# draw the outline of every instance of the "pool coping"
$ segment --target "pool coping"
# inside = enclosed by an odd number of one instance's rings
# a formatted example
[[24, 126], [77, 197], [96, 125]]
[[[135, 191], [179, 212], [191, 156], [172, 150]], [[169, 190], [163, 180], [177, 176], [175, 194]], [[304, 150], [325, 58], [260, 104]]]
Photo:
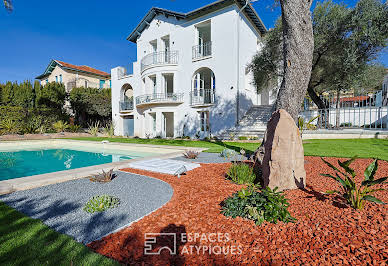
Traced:
[[[179, 146], [157, 145], [142, 144], [122, 143], [109, 142], [109, 146], [113, 147], [130, 147], [154, 149], [173, 150], [170, 152], [166, 152], [149, 156], [121, 161], [79, 168], [54, 172], [37, 175], [22, 177], [0, 181], [0, 195], [7, 194], [17, 191], [29, 189], [68, 181], [87, 177], [101, 172], [102, 170], [107, 171], [111, 169], [118, 170], [122, 168], [128, 167], [128, 163], [138, 161], [158, 158], [163, 159], [167, 159], [176, 157], [182, 155], [183, 152], [189, 149], [201, 152], [207, 148], [199, 148]], [[99, 144], [104, 145], [100, 142], [92, 141], [75, 140], [53, 139], [47, 140], [23, 140], [24, 143], [56, 142], [66, 142], [98, 145]], [[3, 141], [1, 142], [10, 144], [15, 143], [20, 143], [20, 141]]]

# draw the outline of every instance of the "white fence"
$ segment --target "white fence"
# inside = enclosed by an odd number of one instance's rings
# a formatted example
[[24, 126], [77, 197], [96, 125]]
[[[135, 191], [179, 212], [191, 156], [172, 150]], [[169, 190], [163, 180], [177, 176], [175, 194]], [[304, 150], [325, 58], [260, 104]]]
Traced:
[[368, 107], [348, 107], [335, 109], [333, 108], [322, 110], [306, 110], [300, 113], [300, 116], [303, 117], [306, 122], [315, 117], [319, 115], [319, 117], [312, 122], [319, 128], [332, 129], [341, 127], [342, 128], [363, 128], [388, 129], [388, 106], [374, 107], [366, 106]]

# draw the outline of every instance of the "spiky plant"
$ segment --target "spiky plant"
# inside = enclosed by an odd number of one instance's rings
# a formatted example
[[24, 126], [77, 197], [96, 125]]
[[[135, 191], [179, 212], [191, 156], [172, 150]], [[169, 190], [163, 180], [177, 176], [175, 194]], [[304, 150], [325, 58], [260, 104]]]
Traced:
[[92, 176], [92, 177], [88, 179], [93, 182], [97, 182], [104, 183], [112, 181], [115, 176], [114, 172], [113, 174], [113, 169], [110, 169], [110, 170], [106, 172], [103, 170], [102, 169], [102, 173]]
[[89, 213], [101, 212], [106, 210], [110, 208], [114, 208], [118, 206], [120, 203], [120, 199], [116, 197], [107, 195], [102, 195], [98, 196], [95, 196], [90, 199], [86, 204], [83, 209], [85, 211]]
[[189, 150], [184, 153], [183, 154], [185, 158], [190, 159], [195, 159], [199, 156], [199, 152], [191, 150]]
[[364, 208], [365, 201], [369, 201], [374, 203], [385, 204], [385, 203], [371, 195], [375, 192], [385, 190], [382, 188], [373, 189], [372, 187], [378, 184], [383, 184], [388, 178], [388, 176], [375, 180], [374, 177], [376, 172], [378, 168], [378, 162], [376, 158], [365, 170], [364, 173], [364, 179], [358, 188], [355, 182], [356, 173], [354, 169], [350, 168], [350, 164], [357, 158], [355, 156], [349, 160], [342, 162], [338, 159], [338, 163], [344, 172], [340, 170], [336, 167], [327, 161], [321, 158], [323, 162], [335, 171], [335, 176], [328, 174], [320, 174], [323, 176], [331, 178], [337, 181], [341, 186], [340, 190], [333, 190], [325, 192], [328, 194], [335, 194], [345, 199], [349, 205], [355, 209], [360, 210]]

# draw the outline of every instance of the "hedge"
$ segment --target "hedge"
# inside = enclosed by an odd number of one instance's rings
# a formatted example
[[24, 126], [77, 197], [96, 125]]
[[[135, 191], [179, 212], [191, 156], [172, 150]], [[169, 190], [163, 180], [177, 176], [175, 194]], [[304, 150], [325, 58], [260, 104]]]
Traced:
[[[69, 120], [69, 116], [62, 113], [62, 109], [50, 108], [25, 108], [18, 106], [0, 106], [0, 133], [4, 134], [11, 133], [17, 133], [21, 134], [28, 133], [33, 133], [33, 129], [38, 130], [38, 128], [42, 128], [46, 131], [51, 131], [53, 123], [59, 120], [67, 121]], [[5, 128], [4, 123], [9, 121], [12, 122], [13, 128], [12, 132], [8, 132]]]

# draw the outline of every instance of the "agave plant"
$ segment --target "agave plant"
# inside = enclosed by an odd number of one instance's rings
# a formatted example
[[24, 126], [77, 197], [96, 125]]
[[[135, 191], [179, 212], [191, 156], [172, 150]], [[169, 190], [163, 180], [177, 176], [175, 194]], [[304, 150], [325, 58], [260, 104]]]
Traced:
[[100, 123], [98, 120], [97, 122], [90, 124], [89, 123], [88, 129], [88, 133], [89, 133], [93, 136], [97, 136], [99, 132], [99, 129]]
[[69, 126], [69, 130], [74, 133], [76, 133], [80, 130], [81, 126], [79, 125], [73, 124]]
[[61, 120], [58, 121], [52, 124], [54, 130], [59, 133], [62, 132], [64, 132], [69, 126], [69, 124], [68, 123]]
[[113, 174], [113, 169], [110, 170], [106, 172], [103, 170], [102, 169], [102, 173], [92, 176], [89, 180], [93, 182], [97, 182], [104, 183], [112, 181], [115, 176], [115, 174]]
[[189, 150], [184, 153], [183, 154], [184, 157], [188, 159], [196, 159], [198, 157], [199, 153], [199, 152], [191, 150]]
[[112, 123], [106, 125], [104, 128], [104, 132], [108, 137], [112, 137], [114, 136], [114, 132], [115, 126], [113, 122], [110, 122]]
[[349, 160], [342, 162], [338, 159], [338, 163], [344, 172], [340, 170], [336, 167], [321, 157], [322, 161], [335, 171], [335, 176], [328, 174], [320, 174], [323, 176], [331, 178], [337, 181], [341, 186], [341, 190], [333, 190], [325, 192], [328, 194], [336, 194], [345, 199], [351, 207], [360, 210], [364, 208], [365, 201], [369, 201], [374, 203], [385, 204], [385, 203], [371, 195], [375, 192], [385, 190], [382, 188], [377, 188], [373, 189], [372, 186], [385, 183], [388, 177], [379, 178], [375, 181], [374, 176], [378, 168], [378, 162], [376, 158], [365, 170], [364, 173], [364, 180], [358, 188], [355, 182], [356, 173], [354, 169], [350, 168], [350, 164], [357, 158], [355, 156]]
[[7, 134], [14, 134], [18, 132], [19, 130], [18, 126], [17, 128], [17, 123], [13, 120], [9, 118], [6, 118], [1, 121], [0, 122], [0, 130], [1, 128], [3, 132]]
[[107, 195], [102, 195], [98, 196], [95, 196], [90, 199], [86, 204], [83, 209], [85, 211], [89, 213], [101, 212], [106, 210], [110, 208], [114, 208], [118, 206], [120, 203], [120, 199], [116, 197]]

